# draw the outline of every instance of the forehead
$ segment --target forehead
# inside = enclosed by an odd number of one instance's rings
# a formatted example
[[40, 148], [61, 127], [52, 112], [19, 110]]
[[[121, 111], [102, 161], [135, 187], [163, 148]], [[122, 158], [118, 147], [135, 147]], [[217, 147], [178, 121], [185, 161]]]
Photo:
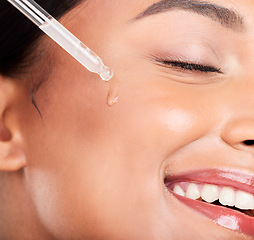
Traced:
[[[77, 26], [83, 24], [83, 26], [90, 28], [96, 25], [96, 29], [93, 30], [97, 32], [101, 31], [105, 28], [108, 30], [114, 26], [118, 26], [119, 27], [129, 23], [133, 19], [140, 16], [150, 8], [154, 6], [155, 10], [159, 6], [163, 8], [163, 6], [173, 3], [177, 5], [186, 5], [190, 0], [122, 0], [84, 0], [80, 6], [70, 13], [71, 19], [75, 21]], [[235, 12], [241, 17], [243, 18], [243, 22], [250, 26], [254, 26], [254, 1], [252, 0], [191, 0], [193, 2], [197, 2], [203, 4], [203, 5], [207, 4], [215, 5], [222, 8], [226, 8]], [[152, 14], [147, 17], [160, 16], [162, 12], [168, 12], [172, 11], [177, 10], [177, 7], [169, 9], [171, 10], [167, 10]], [[220, 11], [217, 15], [221, 15]], [[180, 9], [184, 11], [184, 8]], [[212, 16], [215, 13], [211, 13]]]
[[[123, 16], [132, 18], [139, 14], [147, 8], [155, 4], [162, 2], [162, 4], [169, 4], [173, 2], [190, 2], [187, 0], [130, 0], [106, 0], [108, 1], [102, 0], [90, 0], [84, 1], [84, 5], [91, 10], [89, 10], [91, 14], [99, 15], [103, 16], [104, 15], [109, 15], [114, 16], [120, 18]], [[237, 10], [243, 14], [248, 14], [250, 11], [253, 15], [254, 4], [254, 0], [243, 0], [245, 1], [239, 0], [193, 0], [194, 2], [209, 3], [224, 7], [231, 9]]]
[[[74, 20], [76, 26], [83, 24], [83, 26], [90, 28], [96, 25], [96, 29], [93, 30], [97, 32], [101, 31], [105, 28], [109, 30], [116, 26], [120, 27], [128, 23], [133, 19], [141, 15], [148, 9], [155, 6], [155, 10], [159, 6], [163, 8], [163, 6], [173, 3], [177, 5], [181, 4], [184, 5], [190, 1], [188, 0], [162, 0], [158, 1], [154, 0], [107, 0], [84, 0], [80, 6], [68, 14], [70, 18], [66, 17], [67, 21]], [[252, 0], [193, 0], [193, 2], [197, 2], [203, 4], [213, 4], [219, 7], [226, 8], [235, 12], [240, 16], [243, 17], [243, 21], [247, 23], [248, 26], [253, 26], [254, 20], [254, 1]], [[176, 7], [169, 10], [159, 11], [147, 17], [152, 17], [152, 15], [160, 16], [160, 12], [168, 12], [173, 11], [178, 8]], [[184, 10], [183, 8], [180, 10]]]

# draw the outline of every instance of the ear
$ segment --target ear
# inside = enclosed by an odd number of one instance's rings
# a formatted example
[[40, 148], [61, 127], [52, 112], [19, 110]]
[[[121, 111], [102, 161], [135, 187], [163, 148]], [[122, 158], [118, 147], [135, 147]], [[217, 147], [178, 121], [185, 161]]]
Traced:
[[14, 111], [12, 108], [12, 105], [14, 101], [17, 87], [13, 80], [11, 80], [0, 75], [0, 171], [17, 171], [21, 169], [26, 166], [26, 160], [22, 145], [22, 139], [18, 127], [15, 120]]

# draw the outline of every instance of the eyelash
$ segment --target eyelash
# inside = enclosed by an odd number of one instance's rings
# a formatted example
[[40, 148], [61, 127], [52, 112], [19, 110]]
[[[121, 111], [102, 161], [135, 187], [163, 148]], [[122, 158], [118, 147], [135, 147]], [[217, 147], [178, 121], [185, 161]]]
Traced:
[[192, 71], [206, 73], [222, 73], [221, 69], [220, 68], [216, 68], [212, 66], [210, 66], [199, 64], [186, 62], [178, 61], [159, 60], [158, 60], [157, 60], [159, 63], [165, 66], [170, 67], [180, 68], [181, 70], [188, 71]]

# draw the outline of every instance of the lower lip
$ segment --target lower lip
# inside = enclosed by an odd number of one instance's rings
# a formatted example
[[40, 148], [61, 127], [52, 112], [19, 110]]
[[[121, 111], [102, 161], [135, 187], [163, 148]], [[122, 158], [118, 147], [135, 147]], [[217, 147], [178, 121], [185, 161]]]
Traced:
[[169, 190], [169, 192], [173, 194], [175, 197], [177, 199], [184, 204], [193, 209], [204, 215], [219, 225], [232, 230], [238, 231], [247, 235], [254, 237], [254, 217], [251, 217], [243, 213], [232, 210], [228, 208], [218, 206], [203, 202], [202, 201], [194, 200], [178, 195]]

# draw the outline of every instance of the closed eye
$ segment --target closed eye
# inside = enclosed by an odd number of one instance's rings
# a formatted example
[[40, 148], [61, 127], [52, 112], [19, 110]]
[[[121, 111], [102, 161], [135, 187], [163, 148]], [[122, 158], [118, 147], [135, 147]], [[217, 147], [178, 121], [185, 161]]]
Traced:
[[156, 62], [163, 66], [167, 67], [176, 68], [185, 71], [192, 71], [204, 73], [218, 73], [222, 74], [222, 72], [220, 68], [218, 68], [211, 66], [194, 63], [178, 61], [173, 61], [158, 59], [156, 59]]

